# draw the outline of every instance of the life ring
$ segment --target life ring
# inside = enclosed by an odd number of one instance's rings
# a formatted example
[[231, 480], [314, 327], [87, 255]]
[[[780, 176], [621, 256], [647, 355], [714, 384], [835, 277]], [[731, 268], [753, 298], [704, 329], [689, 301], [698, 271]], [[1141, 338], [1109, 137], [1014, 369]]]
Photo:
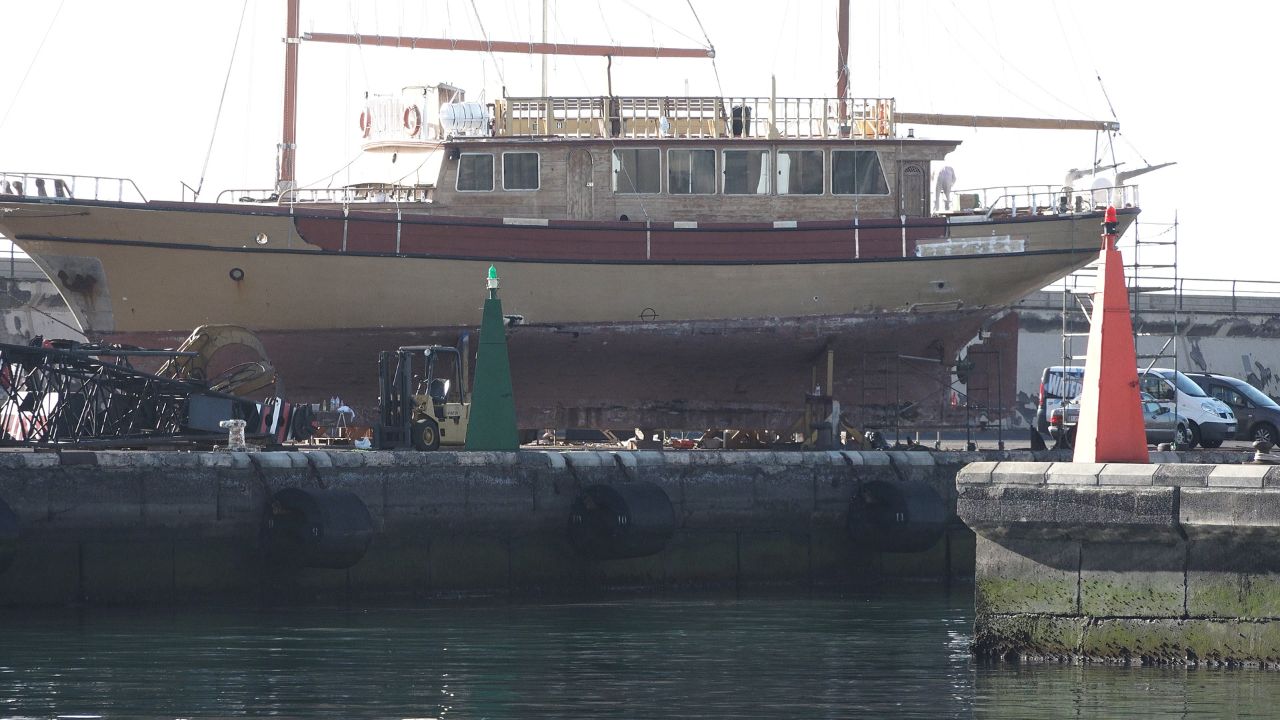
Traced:
[[410, 137], [417, 137], [421, 130], [421, 115], [417, 106], [410, 106], [404, 111], [403, 118], [403, 122], [404, 126], [409, 132]]
[[367, 109], [361, 113], [359, 120], [359, 127], [364, 138], [370, 137], [372, 121], [371, 120], [371, 115]]

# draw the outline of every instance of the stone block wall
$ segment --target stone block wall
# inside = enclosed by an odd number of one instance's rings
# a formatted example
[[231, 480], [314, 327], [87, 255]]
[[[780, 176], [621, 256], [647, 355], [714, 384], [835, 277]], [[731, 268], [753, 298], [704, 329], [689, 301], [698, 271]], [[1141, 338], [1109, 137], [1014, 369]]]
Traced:
[[957, 477], [959, 517], [976, 532], [974, 651], [987, 657], [1163, 663], [1280, 663], [1280, 467], [1266, 465], [1011, 463], [980, 462], [963, 469]]
[[[463, 594], [580, 592], [619, 587], [738, 587], [755, 584], [866, 585], [894, 578], [942, 580], [972, 577], [973, 535], [954, 518], [955, 472], [981, 454], [793, 452], [376, 452], [318, 450], [264, 453], [125, 452], [0, 452], [0, 499], [18, 516], [17, 542], [8, 542], [10, 563], [0, 574], [0, 605], [381, 601]], [[264, 523], [273, 495], [285, 487], [350, 491], [365, 506], [372, 521], [372, 538], [361, 560], [347, 569], [283, 568], [264, 562]], [[585, 487], [639, 482], [656, 484], [672, 503], [676, 527], [663, 551], [645, 558], [586, 560], [571, 545], [568, 529], [571, 504]], [[851, 542], [846, 525], [850, 503], [861, 482], [922, 483], [937, 490], [954, 520], [941, 541], [927, 551], [907, 554], [870, 551]]]

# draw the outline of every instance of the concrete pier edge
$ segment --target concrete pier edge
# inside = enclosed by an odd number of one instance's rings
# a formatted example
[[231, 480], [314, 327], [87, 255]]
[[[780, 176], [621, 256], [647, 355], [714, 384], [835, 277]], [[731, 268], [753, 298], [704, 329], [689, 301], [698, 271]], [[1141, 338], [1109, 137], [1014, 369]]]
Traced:
[[1163, 664], [1280, 665], [1280, 555], [1275, 549], [1280, 538], [1280, 467], [1248, 464], [1090, 464], [1031, 462], [977, 462], [957, 474], [957, 514], [976, 534], [974, 652], [984, 657]]
[[[128, 451], [0, 452], [0, 496], [19, 518], [11, 566], [0, 575], [0, 605], [304, 602], [370, 602], [465, 594], [561, 593], [614, 588], [744, 587], [753, 585], [866, 586], [888, 580], [965, 580], [972, 576], [972, 533], [954, 520], [934, 548], [920, 553], [873, 553], [852, 543], [846, 526], [850, 503], [860, 482], [917, 483], [933, 488], [954, 518], [955, 474], [971, 461], [1058, 457], [1053, 453], [674, 451], [371, 452], [318, 450], [278, 452], [150, 452]], [[367, 509], [374, 530], [366, 554], [348, 569], [282, 569], [263, 562], [264, 522], [271, 497], [283, 488], [350, 491]], [[571, 503], [588, 485], [650, 482], [663, 490], [675, 513], [675, 529], [666, 548], [653, 556], [614, 560], [586, 560], [569, 544], [568, 521]]]

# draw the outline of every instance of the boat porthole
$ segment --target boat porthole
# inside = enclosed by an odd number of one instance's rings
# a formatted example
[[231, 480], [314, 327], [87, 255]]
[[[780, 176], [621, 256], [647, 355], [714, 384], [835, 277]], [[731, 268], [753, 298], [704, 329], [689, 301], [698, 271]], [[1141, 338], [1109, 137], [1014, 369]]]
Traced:
[[229, 270], [229, 277], [234, 281], [238, 282], [244, 279], [245, 273], [241, 268], [236, 267]]
[[260, 233], [255, 237], [255, 242], [259, 245], [267, 245], [269, 238], [265, 233]]

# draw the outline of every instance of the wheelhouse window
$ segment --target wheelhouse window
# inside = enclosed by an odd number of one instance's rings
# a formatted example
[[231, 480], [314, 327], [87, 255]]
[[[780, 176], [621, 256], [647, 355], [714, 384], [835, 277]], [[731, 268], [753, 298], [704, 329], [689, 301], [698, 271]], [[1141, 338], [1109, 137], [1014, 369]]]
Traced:
[[723, 168], [723, 193], [735, 195], [764, 195], [769, 193], [770, 156], [767, 150], [762, 149], [754, 150], [725, 150], [722, 155]]
[[783, 150], [778, 152], [778, 194], [822, 195], [824, 187], [824, 153], [820, 150]]
[[716, 190], [716, 182], [715, 151], [710, 149], [669, 149], [668, 154], [668, 191], [672, 194], [714, 194]]
[[661, 170], [660, 151], [654, 147], [643, 149], [613, 149], [613, 190], [618, 193], [637, 194], [655, 194], [661, 192]]
[[456, 190], [461, 191], [492, 191], [494, 187], [494, 159], [491, 153], [462, 153], [459, 158]]
[[889, 189], [878, 154], [872, 150], [832, 150], [832, 193], [836, 195], [889, 195]]
[[505, 152], [503, 156], [503, 190], [538, 190], [540, 186], [540, 177], [539, 154], [535, 152]]

